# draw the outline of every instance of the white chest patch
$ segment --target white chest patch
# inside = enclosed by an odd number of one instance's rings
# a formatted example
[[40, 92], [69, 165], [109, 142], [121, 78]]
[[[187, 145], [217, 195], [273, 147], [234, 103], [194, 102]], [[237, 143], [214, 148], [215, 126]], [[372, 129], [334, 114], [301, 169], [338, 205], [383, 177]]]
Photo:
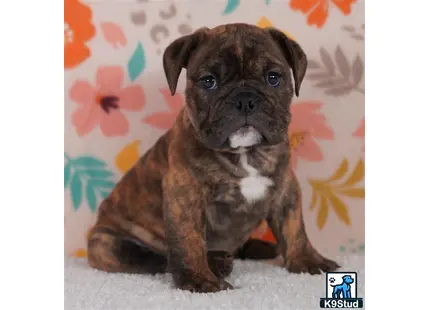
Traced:
[[252, 146], [259, 143], [261, 141], [262, 137], [258, 131], [254, 128], [250, 126], [248, 126], [240, 129], [234, 133], [229, 137], [230, 145], [233, 148], [243, 147], [247, 147]]
[[248, 203], [252, 203], [261, 200], [265, 195], [268, 188], [273, 185], [273, 181], [270, 179], [259, 174], [258, 170], [248, 164], [246, 151], [240, 154], [240, 161], [243, 168], [247, 171], [249, 175], [241, 179], [240, 184], [240, 189], [243, 196], [244, 196]]

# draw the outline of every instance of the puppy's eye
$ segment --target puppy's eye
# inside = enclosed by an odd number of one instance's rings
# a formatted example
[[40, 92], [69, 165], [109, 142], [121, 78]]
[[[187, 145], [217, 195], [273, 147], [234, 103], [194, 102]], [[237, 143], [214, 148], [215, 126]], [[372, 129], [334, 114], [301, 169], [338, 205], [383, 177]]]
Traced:
[[217, 88], [217, 82], [214, 76], [210, 75], [203, 77], [200, 81], [204, 88], [209, 89], [213, 89]]
[[276, 72], [271, 71], [267, 73], [266, 78], [267, 82], [270, 86], [275, 87], [279, 86], [279, 85], [281, 81], [281, 76], [280, 74]]

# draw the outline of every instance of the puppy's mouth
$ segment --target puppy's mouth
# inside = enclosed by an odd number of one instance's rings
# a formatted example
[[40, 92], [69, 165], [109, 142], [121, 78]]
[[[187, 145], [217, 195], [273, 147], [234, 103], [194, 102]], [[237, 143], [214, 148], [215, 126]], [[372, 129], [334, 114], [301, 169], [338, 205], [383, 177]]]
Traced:
[[240, 129], [233, 133], [229, 136], [229, 143], [230, 147], [234, 149], [246, 147], [250, 147], [261, 143], [263, 136], [252, 126], [247, 125], [240, 128]]

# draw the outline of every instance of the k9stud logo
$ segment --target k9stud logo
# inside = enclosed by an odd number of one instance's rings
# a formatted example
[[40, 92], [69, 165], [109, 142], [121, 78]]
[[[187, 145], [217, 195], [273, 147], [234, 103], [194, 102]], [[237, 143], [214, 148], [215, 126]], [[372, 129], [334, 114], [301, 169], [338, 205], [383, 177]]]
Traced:
[[357, 272], [327, 272], [326, 275], [326, 294], [325, 298], [320, 298], [320, 308], [363, 308], [363, 299], [357, 297]]

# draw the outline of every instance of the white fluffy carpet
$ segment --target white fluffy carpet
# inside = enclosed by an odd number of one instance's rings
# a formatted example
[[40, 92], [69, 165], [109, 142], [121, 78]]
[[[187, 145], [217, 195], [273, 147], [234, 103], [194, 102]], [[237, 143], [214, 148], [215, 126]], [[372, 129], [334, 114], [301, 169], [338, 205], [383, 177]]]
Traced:
[[[132, 310], [136, 309], [143, 310], [179, 309], [183, 310], [204, 309], [224, 310], [267, 309], [273, 310], [298, 309], [305, 310], [320, 309], [319, 304], [320, 298], [325, 297], [325, 274], [315, 276], [290, 274], [281, 268], [253, 261], [236, 261], [233, 273], [226, 279], [236, 288], [234, 290], [208, 294], [195, 294], [173, 288], [172, 279], [169, 274], [152, 276], [144, 275], [109, 274], [89, 268], [84, 259], [65, 258], [65, 310], [75, 309]], [[336, 257], [336, 259], [342, 266], [341, 271], [358, 271], [358, 297], [364, 297], [364, 256]]]

